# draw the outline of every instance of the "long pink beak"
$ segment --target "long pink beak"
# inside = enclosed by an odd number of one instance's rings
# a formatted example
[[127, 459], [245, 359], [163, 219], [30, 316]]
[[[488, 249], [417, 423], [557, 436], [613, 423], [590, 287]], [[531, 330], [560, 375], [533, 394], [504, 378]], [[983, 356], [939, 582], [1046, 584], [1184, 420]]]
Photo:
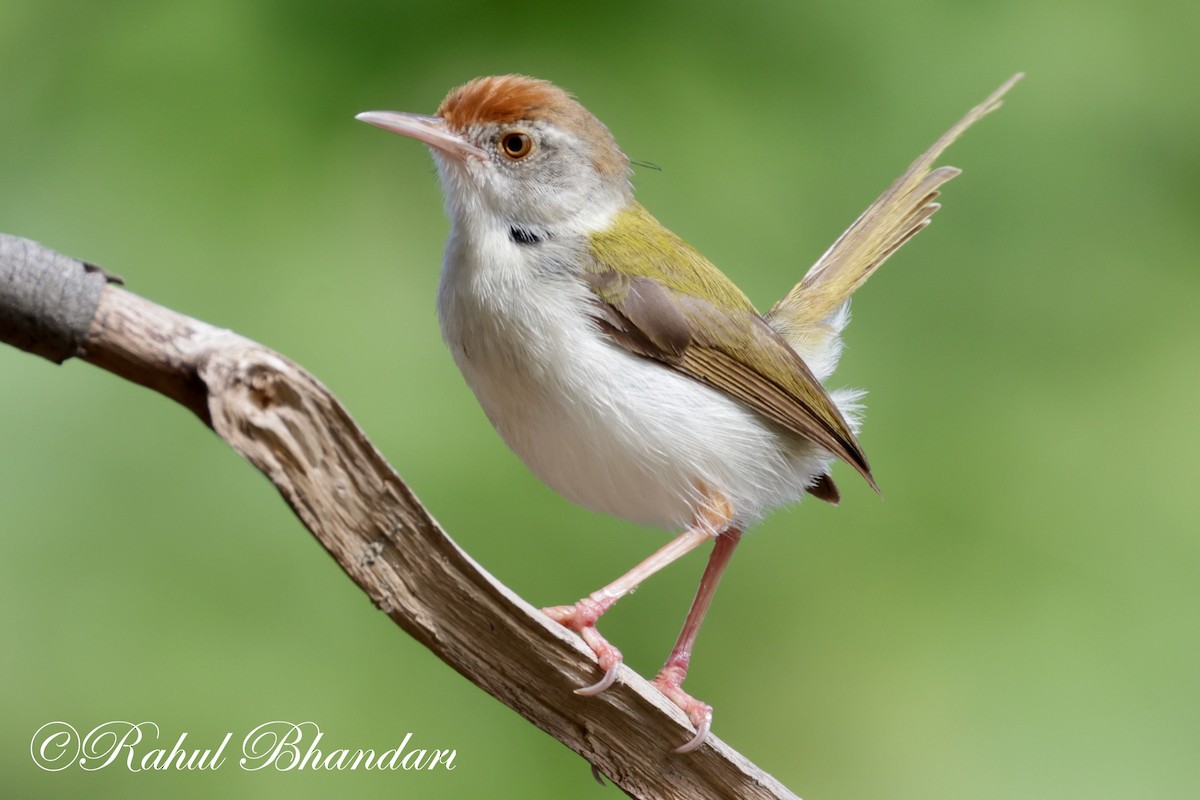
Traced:
[[393, 111], [368, 111], [356, 115], [356, 119], [386, 130], [415, 139], [461, 162], [471, 158], [485, 159], [487, 155], [483, 150], [449, 130], [444, 120], [440, 117]]

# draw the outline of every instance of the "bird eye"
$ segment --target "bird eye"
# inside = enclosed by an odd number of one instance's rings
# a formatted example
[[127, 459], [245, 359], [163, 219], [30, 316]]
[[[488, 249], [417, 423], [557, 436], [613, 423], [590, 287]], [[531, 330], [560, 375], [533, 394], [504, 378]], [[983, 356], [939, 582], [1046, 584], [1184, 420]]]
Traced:
[[520, 132], [511, 132], [506, 134], [500, 139], [499, 146], [502, 153], [509, 158], [513, 160], [518, 160], [524, 158], [531, 152], [533, 144], [531, 137], [527, 134]]

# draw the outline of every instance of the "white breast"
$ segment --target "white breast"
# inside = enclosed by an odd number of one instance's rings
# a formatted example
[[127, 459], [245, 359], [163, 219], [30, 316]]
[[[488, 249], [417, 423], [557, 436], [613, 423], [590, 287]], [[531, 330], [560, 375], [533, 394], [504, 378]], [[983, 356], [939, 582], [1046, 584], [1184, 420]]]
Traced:
[[554, 264], [570, 254], [549, 242], [530, 247], [511, 243], [504, 228], [476, 233], [472, 242], [452, 232], [437, 301], [444, 336], [463, 375], [504, 441], [542, 481], [573, 502], [638, 523], [680, 529], [691, 523], [699, 486], [706, 485], [725, 493], [740, 523], [749, 524], [774, 507], [796, 501], [813, 478], [828, 468], [829, 455], [778, 428], [734, 400], [650, 360], [632, 355], [603, 337], [588, 317], [589, 292], [582, 282]]

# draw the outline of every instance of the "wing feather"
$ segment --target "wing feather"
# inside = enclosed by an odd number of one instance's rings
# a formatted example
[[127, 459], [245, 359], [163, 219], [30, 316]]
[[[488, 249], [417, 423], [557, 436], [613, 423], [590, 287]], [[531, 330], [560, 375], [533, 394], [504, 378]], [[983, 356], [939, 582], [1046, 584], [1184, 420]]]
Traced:
[[620, 346], [726, 394], [803, 439], [811, 441], [850, 464], [875, 488], [866, 457], [835, 403], [798, 355], [750, 308], [722, 308], [700, 298], [667, 287], [662, 281], [619, 273], [596, 263], [583, 277], [593, 293], [594, 314], [598, 327]]

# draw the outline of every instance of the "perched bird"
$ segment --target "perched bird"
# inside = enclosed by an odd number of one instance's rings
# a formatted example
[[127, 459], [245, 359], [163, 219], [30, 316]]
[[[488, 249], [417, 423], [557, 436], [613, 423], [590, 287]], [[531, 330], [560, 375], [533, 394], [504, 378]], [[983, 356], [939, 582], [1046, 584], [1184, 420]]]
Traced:
[[386, 111], [362, 112], [357, 119], [426, 143], [436, 161], [450, 223], [437, 301], [443, 337], [464, 377], [500, 436], [539, 478], [571, 501], [630, 521], [684, 531], [631, 571], [572, 605], [544, 609], [549, 616], [579, 634], [595, 653], [603, 678], [578, 693], [599, 694], [614, 682], [623, 656], [595, 628], [600, 615], [649, 576], [710, 539], [715, 544], [678, 641], [653, 683], [688, 714], [697, 732], [678, 752], [699, 748], [711, 727], [712, 708], [683, 691], [693, 645], [716, 586], [744, 530], [775, 508], [799, 501], [806, 492], [836, 504], [840, 496], [830, 475], [831, 462], [839, 458], [876, 486], [858, 439], [860, 391], [823, 388], [838, 362], [851, 294], [899, 247], [931, 220], [939, 187], [960, 171], [932, 164], [965, 129], [998, 106], [1017, 74], [950, 129], [864, 212], [785, 297], [765, 315], [719, 270], [634, 200], [629, 161], [606, 126], [562, 88], [527, 76], [481, 77], [451, 91], [433, 116]]

